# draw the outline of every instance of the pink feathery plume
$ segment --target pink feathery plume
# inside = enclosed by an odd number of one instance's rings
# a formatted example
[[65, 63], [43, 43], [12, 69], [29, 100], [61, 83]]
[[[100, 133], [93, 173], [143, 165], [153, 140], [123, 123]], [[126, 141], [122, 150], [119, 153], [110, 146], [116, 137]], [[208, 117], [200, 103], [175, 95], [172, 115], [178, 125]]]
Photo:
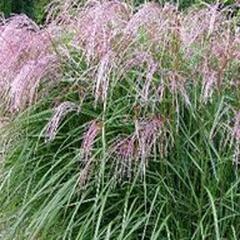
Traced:
[[64, 1], [60, 0], [52, 0], [48, 6], [47, 5], [46, 14], [47, 12], [46, 20], [45, 22], [49, 24], [53, 23], [55, 25], [66, 25], [70, 24], [72, 20], [72, 16], [68, 13], [72, 12], [72, 13], [76, 11], [76, 1], [74, 0], [68, 0]]
[[90, 122], [87, 130], [84, 135], [82, 144], [83, 154], [82, 159], [81, 159], [83, 163], [83, 167], [81, 170], [79, 178], [79, 184], [82, 186], [84, 186], [89, 178], [91, 173], [92, 167], [92, 157], [91, 157], [94, 144], [95, 141], [102, 128], [102, 124], [99, 122], [95, 120], [94, 120]]
[[239, 33], [235, 35], [235, 38], [233, 42], [233, 59], [237, 59], [235, 60], [240, 61], [240, 31]]
[[102, 128], [102, 127], [101, 123], [95, 120], [91, 122], [90, 123], [88, 129], [84, 135], [82, 144], [83, 154], [84, 155], [83, 160], [86, 162], [90, 159], [92, 150], [94, 143], [95, 140], [97, 136], [100, 132]]
[[211, 6], [207, 7], [209, 8], [204, 8], [200, 10], [190, 10], [190, 12], [186, 15], [182, 15], [181, 20], [180, 35], [183, 45], [187, 48], [189, 48], [192, 44], [196, 43], [196, 42], [201, 44], [204, 39], [204, 37], [209, 36], [211, 36], [215, 31], [219, 29], [220, 26], [223, 21], [223, 17], [221, 13], [217, 11], [218, 5], [215, 5]]
[[236, 34], [230, 29], [226, 29], [225, 31], [221, 32], [213, 38], [213, 40], [210, 47], [211, 47], [210, 52], [211, 50], [212, 55], [215, 56], [218, 61], [219, 65], [219, 67], [226, 67], [227, 63], [227, 62], [237, 60], [239, 60], [240, 48], [240, 35]]
[[157, 42], [160, 44], [165, 41], [167, 36], [173, 25], [172, 25], [174, 17], [177, 12], [175, 6], [166, 4], [162, 9], [159, 4], [155, 3], [149, 3], [142, 5], [140, 9], [132, 16], [124, 30], [124, 35], [126, 39], [134, 40], [138, 35], [144, 32], [152, 43]]
[[168, 81], [168, 86], [172, 95], [176, 97], [178, 93], [180, 93], [184, 100], [186, 104], [186, 105], [190, 106], [191, 104], [189, 97], [187, 93], [187, 91], [185, 87], [186, 81], [186, 79], [177, 72], [173, 70], [174, 71], [169, 71], [166, 76]]
[[109, 74], [110, 74], [114, 56], [113, 57], [113, 53], [110, 51], [107, 53], [100, 59], [99, 64], [97, 71], [96, 78], [96, 82], [94, 88], [95, 101], [96, 103], [99, 99], [103, 102], [106, 101], [107, 97], [108, 90], [109, 84]]
[[39, 29], [33, 22], [24, 15], [14, 16], [4, 21], [4, 25], [1, 27], [0, 36], [0, 83], [1, 91], [8, 88], [11, 81], [19, 70], [23, 66], [28, 55], [31, 49], [31, 45], [33, 38], [35, 34]]
[[128, 137], [122, 138], [115, 143], [113, 147], [113, 151], [117, 158], [116, 168], [116, 175], [120, 175], [121, 177], [126, 176], [129, 178], [131, 177], [133, 162], [134, 164], [134, 158], [135, 160], [137, 159], [136, 152], [136, 145], [135, 138], [134, 136], [130, 136]]
[[123, 3], [119, 1], [106, 1], [102, 2], [95, 1], [90, 4], [86, 4], [86, 7], [81, 9], [76, 16], [72, 26], [75, 32], [76, 37], [74, 38], [75, 45], [79, 44], [85, 50], [86, 56], [89, 61], [96, 58], [100, 58], [105, 55], [113, 48], [112, 44], [113, 44], [115, 37], [120, 34], [128, 19], [128, 11], [127, 6]]
[[131, 18], [128, 23], [125, 29], [125, 33], [126, 35], [135, 36], [138, 34], [139, 28], [143, 27], [147, 24], [151, 25], [149, 24], [156, 22], [160, 19], [161, 15], [161, 9], [159, 5], [155, 3], [147, 3], [149, 4], [144, 4]]
[[56, 56], [52, 55], [47, 56], [47, 55], [37, 60], [32, 60], [26, 63], [21, 69], [17, 75], [12, 82], [10, 88], [10, 109], [13, 111], [18, 111], [24, 108], [28, 103], [31, 104], [36, 90], [38, 85], [39, 85], [40, 80], [55, 70], [54, 65], [56, 62]]
[[233, 129], [233, 133], [232, 134], [235, 140], [240, 141], [240, 112], [237, 112], [235, 115], [235, 121]]
[[79, 112], [80, 108], [74, 103], [67, 101], [62, 103], [59, 106], [54, 109], [54, 112], [52, 117], [44, 129], [45, 140], [46, 142], [50, 142], [54, 140], [56, 136], [58, 127], [59, 127], [61, 123], [68, 113], [75, 111]]
[[232, 36], [230, 29], [226, 29], [226, 30], [220, 33], [215, 35], [213, 38], [211, 42], [210, 49], [211, 47], [211, 53], [213, 53], [217, 58], [220, 57], [228, 55], [231, 44], [232, 39], [233, 41], [231, 34]]
[[25, 15], [16, 15], [5, 21], [0, 32], [0, 80], [1, 94], [5, 94], [10, 100], [10, 110], [15, 111], [22, 110], [26, 105], [32, 101], [36, 89], [41, 79], [45, 78], [50, 74], [52, 78], [57, 71], [52, 70], [56, 70], [59, 60], [52, 48], [52, 43], [51, 34], [47, 32], [47, 29], [40, 30], [36, 24]]
[[201, 96], [201, 100], [203, 103], [207, 103], [210, 99], [211, 100], [213, 93], [217, 86], [218, 76], [217, 72], [209, 67], [208, 63], [205, 61], [204, 65], [203, 65], [201, 73], [202, 73], [202, 87]]
[[235, 146], [233, 159], [233, 163], [237, 165], [239, 165], [240, 161], [240, 112], [237, 112], [235, 116], [235, 122], [233, 128], [232, 134], [235, 144], [234, 144]]
[[118, 138], [118, 140], [113, 144], [111, 153], [116, 157], [116, 164], [115, 171], [117, 176], [123, 177], [131, 178], [134, 169], [140, 169], [144, 175], [146, 165], [149, 158], [154, 145], [155, 145], [156, 141], [160, 136], [163, 132], [163, 127], [164, 123], [162, 117], [153, 117], [145, 120], [136, 121], [135, 126], [135, 132], [129, 136]]
[[160, 136], [163, 125], [163, 118], [161, 117], [154, 117], [149, 119], [136, 122], [136, 128], [135, 132], [137, 141], [138, 141], [139, 147], [139, 156], [142, 164], [145, 166], [146, 162], [146, 159], [150, 156], [151, 150], [155, 143], [157, 138]]

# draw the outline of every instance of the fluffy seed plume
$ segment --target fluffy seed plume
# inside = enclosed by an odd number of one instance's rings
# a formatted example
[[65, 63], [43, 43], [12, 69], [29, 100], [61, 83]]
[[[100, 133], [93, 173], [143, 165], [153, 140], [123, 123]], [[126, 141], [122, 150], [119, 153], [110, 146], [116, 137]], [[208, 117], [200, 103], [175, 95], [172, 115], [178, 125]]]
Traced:
[[12, 79], [19, 70], [24, 64], [24, 60], [27, 56], [30, 49], [31, 44], [36, 31], [40, 30], [33, 22], [24, 15], [19, 16], [13, 16], [7, 20], [3, 21], [3, 24], [0, 29], [0, 82], [1, 90], [7, 88]]
[[95, 141], [102, 128], [102, 124], [96, 120], [94, 120], [89, 123], [87, 130], [84, 135], [83, 138], [82, 146], [83, 154], [81, 158], [81, 162], [83, 166], [83, 167], [80, 172], [79, 181], [80, 186], [84, 186], [89, 178], [92, 170], [92, 152], [94, 144]]
[[84, 155], [83, 159], [86, 163], [90, 158], [91, 156], [91, 152], [94, 144], [95, 139], [101, 130], [102, 127], [100, 123], [95, 120], [89, 124], [89, 125], [88, 129], [84, 135], [82, 144], [83, 154]]
[[88, 62], [92, 59], [101, 57], [107, 54], [108, 51], [112, 50], [113, 46], [114, 38], [120, 34], [128, 19], [128, 10], [125, 4], [119, 1], [105, 1], [101, 3], [97, 1], [95, 2], [91, 2], [91, 4], [86, 4], [86, 7], [81, 9], [73, 22], [73, 28], [76, 33], [76, 38], [74, 39], [75, 45], [79, 44], [85, 51]]
[[135, 125], [135, 131], [133, 134], [123, 138], [118, 139], [115, 143], [113, 147], [113, 153], [116, 157], [116, 175], [122, 177], [120, 178], [126, 177], [131, 178], [132, 174], [134, 168], [139, 169], [139, 166], [143, 174], [145, 173], [145, 169], [152, 151], [154, 144], [155, 146], [156, 141], [163, 131], [163, 125], [164, 125], [162, 117], [153, 117], [148, 119], [139, 121], [140, 120], [136, 120]]
[[139, 36], [140, 38], [142, 33], [143, 33], [148, 37], [149, 43], [157, 43], [157, 45], [162, 44], [167, 38], [168, 34], [172, 27], [172, 22], [176, 13], [176, 9], [174, 6], [166, 4], [162, 9], [159, 4], [153, 3], [148, 3], [144, 5], [132, 16], [124, 30], [124, 38], [133, 41]]
[[233, 128], [232, 134], [234, 141], [234, 151], [233, 162], [235, 165], [239, 165], [240, 161], [240, 112], [237, 112], [235, 116], [235, 122]]
[[109, 75], [111, 70], [112, 64], [113, 56], [112, 52], [108, 52], [102, 57], [99, 63], [99, 64], [96, 77], [95, 91], [94, 96], [95, 94], [95, 102], [96, 102], [100, 99], [102, 102], [106, 101], [107, 97], [108, 90], [109, 84]]
[[203, 77], [201, 96], [201, 101], [204, 103], [208, 103], [206, 102], [211, 101], [212, 96], [215, 88], [216, 88], [217, 84], [217, 72], [209, 67], [208, 63], [206, 61], [202, 69], [202, 79]]
[[38, 60], [33, 61], [33, 60], [26, 63], [21, 69], [17, 75], [14, 79], [10, 86], [10, 109], [13, 111], [18, 111], [20, 110], [29, 103], [31, 104], [36, 90], [39, 83], [42, 78], [51, 72], [54, 72], [55, 68], [54, 65], [56, 62], [56, 57], [52, 55], [48, 55], [50, 56], [45, 56]]
[[141, 166], [145, 166], [147, 162], [146, 160], [150, 155], [152, 148], [155, 144], [156, 140], [160, 135], [163, 125], [163, 121], [162, 117], [154, 117], [147, 120], [140, 121], [136, 121], [135, 132], [136, 138], [138, 142], [139, 148], [139, 155], [141, 162]]
[[[179, 92], [181, 96], [182, 96], [186, 104], [186, 105], [190, 106], [191, 105], [189, 97], [187, 93], [186, 86], [185, 88], [186, 83], [186, 79], [182, 76], [178, 72], [173, 70], [173, 71], [168, 72], [166, 75], [167, 81], [168, 79], [168, 84], [170, 91], [172, 94], [172, 95], [176, 97]], [[177, 110], [178, 112], [178, 109]]]
[[59, 127], [62, 121], [67, 114], [71, 112], [76, 111], [78, 112], [81, 109], [76, 104], [68, 101], [62, 103], [57, 107], [54, 110], [53, 116], [44, 129], [45, 140], [46, 142], [50, 142], [54, 140], [56, 136], [58, 127]]
[[182, 16], [181, 21], [180, 34], [183, 45], [187, 48], [191, 47], [192, 44], [196, 43], [201, 44], [204, 39], [203, 38], [207, 36], [211, 36], [216, 31], [220, 28], [222, 21], [223, 23], [223, 18], [220, 12], [217, 11], [218, 5], [214, 5], [208, 7], [201, 10], [190, 10], [188, 14]]
[[117, 176], [124, 177], [124, 176], [130, 178], [131, 178], [132, 172], [132, 167], [134, 164], [134, 158], [136, 161], [136, 146], [135, 137], [133, 136], [128, 136], [130, 137], [126, 137], [119, 140], [114, 144], [113, 151], [117, 158], [116, 169], [115, 171]]
[[235, 140], [240, 141], [240, 112], [237, 112], [235, 116], [235, 121], [233, 129], [233, 135], [234, 139], [237, 139]]
[[56, 68], [58, 61], [58, 57], [51, 48], [52, 46], [52, 40], [50, 35], [46, 29], [40, 29], [34, 22], [24, 15], [16, 15], [4, 21], [0, 31], [0, 80], [1, 94], [10, 94], [6, 97], [10, 99], [10, 110], [14, 111], [23, 109], [27, 103], [31, 103], [31, 101], [39, 81], [49, 74], [52, 78], [56, 72]]

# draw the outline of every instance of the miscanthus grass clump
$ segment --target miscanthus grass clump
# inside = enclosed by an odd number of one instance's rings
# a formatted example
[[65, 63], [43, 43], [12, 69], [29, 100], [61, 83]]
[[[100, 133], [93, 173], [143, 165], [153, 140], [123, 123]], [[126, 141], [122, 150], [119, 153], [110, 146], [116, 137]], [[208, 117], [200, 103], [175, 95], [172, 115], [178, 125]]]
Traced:
[[219, 5], [206, 5], [181, 12], [173, 4], [161, 6], [155, 3], [147, 3], [137, 8], [121, 1], [89, 1], [83, 4], [72, 1], [54, 1], [49, 7], [45, 25], [40, 27], [25, 16], [17, 15], [0, 21], [0, 109], [1, 113], [0, 124], [1, 137], [0, 154], [0, 205], [0, 239], [81, 239], [85, 240], [112, 239], [170, 239], [239, 239], [240, 216], [239, 193], [240, 129], [239, 83], [240, 55], [240, 35], [236, 25], [238, 16], [229, 19]]

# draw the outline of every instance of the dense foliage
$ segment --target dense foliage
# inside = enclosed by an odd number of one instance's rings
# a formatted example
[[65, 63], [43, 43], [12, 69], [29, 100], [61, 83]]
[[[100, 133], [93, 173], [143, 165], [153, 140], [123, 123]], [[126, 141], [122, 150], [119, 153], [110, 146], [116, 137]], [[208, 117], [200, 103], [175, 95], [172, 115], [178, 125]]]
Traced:
[[34, 19], [38, 22], [40, 23], [41, 22], [44, 20], [44, 16], [45, 8], [49, 2], [49, 0], [0, 0], [0, 12], [2, 12], [7, 16], [8, 16], [13, 13], [24, 13], [28, 15], [30, 17]]
[[239, 76], [240, 60], [240, 34], [237, 25], [238, 15], [228, 19], [226, 9], [219, 10], [218, 5], [203, 5], [181, 12], [172, 4], [145, 3], [136, 8], [131, 4], [118, 1], [92, 1], [75, 5], [71, 0], [66, 1], [56, 0], [49, 8], [44, 27], [40, 27], [25, 15], [17, 15], [0, 21], [0, 159], [0, 239], [79, 240], [176, 239], [231, 239], [236, 240], [240, 238], [239, 172], [240, 146]]

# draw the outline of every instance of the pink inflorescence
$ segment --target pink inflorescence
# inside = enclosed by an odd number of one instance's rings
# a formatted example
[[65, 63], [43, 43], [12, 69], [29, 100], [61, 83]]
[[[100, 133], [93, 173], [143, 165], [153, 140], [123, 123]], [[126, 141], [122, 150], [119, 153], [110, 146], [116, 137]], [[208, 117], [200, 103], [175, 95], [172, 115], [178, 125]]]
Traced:
[[84, 156], [83, 160], [86, 161], [88, 161], [90, 159], [91, 153], [94, 143], [95, 140], [97, 136], [101, 130], [102, 127], [100, 123], [95, 120], [90, 123], [88, 128], [85, 134], [84, 135], [82, 144], [82, 148], [84, 152]]
[[90, 122], [86, 131], [84, 134], [82, 143], [82, 147], [83, 153], [81, 157], [81, 162], [83, 167], [80, 172], [79, 180], [79, 184], [82, 186], [85, 185], [86, 182], [90, 176], [91, 171], [92, 169], [92, 165], [93, 161], [92, 154], [94, 143], [98, 135], [101, 131], [102, 127], [102, 123], [96, 120], [94, 120]]
[[78, 106], [74, 103], [67, 101], [62, 103], [57, 107], [55, 109], [52, 117], [46, 126], [44, 130], [45, 140], [47, 142], [53, 141], [55, 139], [57, 132], [58, 128], [65, 116], [69, 113], [73, 111], [80, 111], [79, 106]]
[[80, 10], [76, 17], [72, 22], [75, 33], [74, 43], [76, 45], [80, 44], [84, 48], [88, 61], [92, 60], [97, 57], [101, 57], [108, 53], [112, 49], [113, 45], [114, 38], [120, 33], [126, 24], [128, 19], [128, 11], [127, 6], [123, 3], [119, 1], [105, 1], [102, 3], [97, 1], [86, 4], [85, 8], [80, 9]]
[[155, 143], [157, 138], [160, 136], [163, 125], [163, 118], [161, 117], [154, 117], [149, 119], [136, 122], [135, 131], [136, 138], [138, 142], [139, 150], [139, 154], [141, 161], [141, 162], [145, 164], [147, 159], [150, 155], [152, 148], [153, 147]]
[[240, 112], [237, 112], [235, 116], [235, 121], [233, 129], [233, 137], [238, 141], [240, 141]]
[[144, 173], [146, 165], [148, 164], [148, 160], [151, 156], [152, 149], [156, 143], [156, 141], [161, 135], [164, 129], [163, 128], [164, 125], [163, 118], [158, 116], [156, 117], [149, 118], [145, 120], [136, 121], [135, 126], [135, 132], [131, 135], [120, 139], [114, 144], [113, 151], [116, 156], [118, 160], [116, 164], [116, 172], [122, 176], [126, 176], [131, 177], [132, 172], [135, 165], [140, 163], [141, 170]]
[[34, 22], [24, 15], [17, 15], [3, 21], [3, 23], [0, 29], [0, 82], [1, 94], [6, 94], [8, 93], [10, 101], [10, 111], [17, 111], [23, 109], [26, 105], [32, 101], [36, 89], [41, 79], [47, 76], [51, 73], [52, 77], [56, 72], [56, 68], [58, 61], [57, 55], [51, 50], [52, 42], [50, 35], [47, 31], [47, 29], [40, 29]]
[[234, 150], [233, 163], [237, 165], [239, 165], [240, 161], [240, 112], [237, 112], [235, 116], [235, 122], [233, 127], [233, 131], [232, 133], [234, 141], [234, 148], [235, 148]]

